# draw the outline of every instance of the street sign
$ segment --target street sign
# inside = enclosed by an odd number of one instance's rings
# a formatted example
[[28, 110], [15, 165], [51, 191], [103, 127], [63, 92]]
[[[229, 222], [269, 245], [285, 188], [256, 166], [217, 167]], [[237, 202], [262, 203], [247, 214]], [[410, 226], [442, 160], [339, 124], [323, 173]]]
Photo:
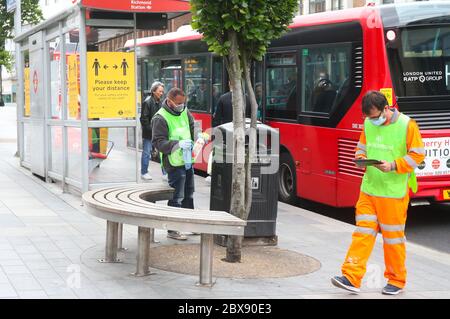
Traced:
[[190, 9], [189, 1], [185, 0], [122, 0], [118, 1], [104, 0], [81, 0], [81, 4], [83, 7], [99, 9], [118, 11], [139, 12], [188, 12]]
[[7, 8], [7, 12], [10, 12], [15, 10], [16, 8], [16, 0], [7, 0], [6, 2]]
[[88, 80], [88, 118], [131, 118], [136, 116], [136, 90], [134, 60], [134, 53], [116, 52], [87, 52], [87, 58]]

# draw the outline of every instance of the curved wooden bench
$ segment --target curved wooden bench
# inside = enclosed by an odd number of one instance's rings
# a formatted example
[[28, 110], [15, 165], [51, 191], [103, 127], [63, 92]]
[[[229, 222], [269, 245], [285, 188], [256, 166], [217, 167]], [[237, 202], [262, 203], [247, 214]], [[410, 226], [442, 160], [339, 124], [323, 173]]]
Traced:
[[167, 200], [172, 198], [174, 189], [165, 184], [137, 184], [139, 185], [111, 187], [88, 191], [82, 195], [82, 200], [91, 215], [107, 220], [107, 227], [105, 257], [104, 262], [118, 262], [117, 256], [119, 237], [119, 225], [126, 224], [138, 226], [138, 240], [137, 267], [135, 275], [142, 276], [150, 274], [149, 269], [149, 251], [153, 228], [201, 233], [200, 254], [200, 285], [212, 286], [213, 234], [238, 235], [244, 235], [244, 229], [246, 222], [226, 212], [179, 208], [159, 205], [153, 202], [161, 200]]

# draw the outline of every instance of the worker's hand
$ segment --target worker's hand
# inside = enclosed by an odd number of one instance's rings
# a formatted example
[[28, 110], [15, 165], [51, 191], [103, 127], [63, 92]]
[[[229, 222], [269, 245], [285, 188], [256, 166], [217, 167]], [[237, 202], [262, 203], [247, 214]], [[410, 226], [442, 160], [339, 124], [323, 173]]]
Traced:
[[382, 160], [381, 159], [382, 164], [377, 165], [373, 165], [377, 168], [383, 172], [388, 172], [392, 170], [392, 164], [389, 162]]
[[180, 140], [179, 143], [179, 147], [182, 149], [188, 149], [188, 150], [192, 149], [193, 144], [192, 140], [188, 139], [184, 140]]

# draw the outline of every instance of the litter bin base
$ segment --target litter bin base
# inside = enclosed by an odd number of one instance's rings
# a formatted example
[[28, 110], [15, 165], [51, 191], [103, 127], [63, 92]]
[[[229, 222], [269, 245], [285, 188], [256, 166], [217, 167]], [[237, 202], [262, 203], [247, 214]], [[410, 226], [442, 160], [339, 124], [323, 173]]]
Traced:
[[[279, 236], [275, 235], [274, 236], [260, 237], [244, 237], [243, 242], [243, 246], [276, 246], [278, 243], [278, 237]], [[228, 235], [214, 235], [214, 243], [220, 246], [226, 247], [227, 245]]]

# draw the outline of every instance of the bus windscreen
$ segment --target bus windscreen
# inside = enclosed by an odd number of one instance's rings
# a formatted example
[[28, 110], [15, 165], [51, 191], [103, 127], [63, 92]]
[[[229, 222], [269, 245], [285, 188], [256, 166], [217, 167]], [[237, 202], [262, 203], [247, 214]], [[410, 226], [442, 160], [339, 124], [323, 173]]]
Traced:
[[397, 91], [397, 95], [405, 97], [420, 96], [424, 97], [435, 96], [450, 96], [450, 26], [435, 26], [429, 27], [401, 28], [400, 39], [398, 39], [398, 49], [390, 54], [392, 70], [398, 84]]

